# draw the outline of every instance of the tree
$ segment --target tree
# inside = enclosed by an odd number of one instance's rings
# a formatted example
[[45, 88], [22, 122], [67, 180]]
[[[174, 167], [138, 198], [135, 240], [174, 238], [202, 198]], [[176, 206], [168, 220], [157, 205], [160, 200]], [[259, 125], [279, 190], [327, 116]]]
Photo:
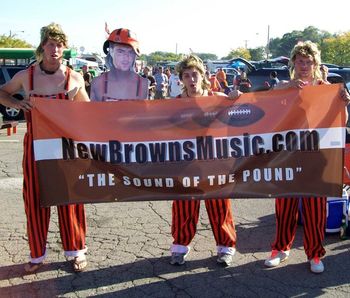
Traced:
[[229, 54], [227, 56], [222, 58], [222, 60], [228, 60], [239, 57], [243, 58], [247, 60], [251, 60], [251, 55], [249, 50], [245, 48], [240, 47], [240, 48], [235, 49], [231, 50]]
[[321, 48], [322, 60], [331, 63], [341, 65], [349, 65], [350, 61], [350, 31], [342, 34], [338, 36], [329, 38], [324, 40], [323, 41]]
[[14, 37], [16, 36], [12, 36], [0, 35], [0, 48], [32, 48], [33, 46], [25, 41], [17, 38]]
[[145, 61], [146, 60], [149, 65], [155, 65], [161, 62], [168, 61], [166, 62], [174, 61], [178, 61], [180, 60], [182, 55], [169, 52], [156, 51], [156, 52], [151, 53], [148, 55], [142, 55]]
[[309, 40], [321, 46], [324, 39], [332, 37], [330, 33], [326, 31], [320, 30], [312, 26], [310, 26], [301, 31], [295, 30], [291, 32], [284, 34], [282, 38], [271, 39], [269, 43], [269, 51], [273, 57], [281, 56], [285, 56], [289, 57], [290, 53], [294, 46], [296, 44], [300, 41], [304, 41]]
[[297, 31], [295, 30], [291, 32], [284, 34], [282, 38], [280, 39], [275, 43], [274, 43], [272, 39], [269, 44], [269, 53], [270, 51], [272, 57], [285, 56], [289, 56], [291, 51], [296, 43], [299, 41], [303, 40], [303, 36], [301, 31]]
[[209, 53], [193, 53], [196, 55], [204, 61], [207, 60], [216, 60], [218, 59], [217, 55]]
[[256, 61], [263, 60], [265, 57], [265, 48], [263, 47], [259, 47], [255, 48], [250, 48], [248, 49], [250, 54], [251, 60]]
[[[296, 30], [284, 34], [282, 38], [272, 38], [269, 43], [269, 52], [271, 57], [285, 56], [289, 57], [294, 46], [300, 41], [310, 40], [318, 45], [321, 51], [322, 57], [322, 61], [342, 65], [349, 65], [350, 61], [350, 31], [342, 34], [332, 34], [326, 31], [318, 29], [312, 26], [310, 26], [301, 31]], [[227, 60], [238, 57], [242, 57], [248, 60], [254, 60], [256, 61], [263, 60], [266, 53], [264, 47], [250, 49], [238, 48], [230, 51], [228, 55], [222, 59]]]

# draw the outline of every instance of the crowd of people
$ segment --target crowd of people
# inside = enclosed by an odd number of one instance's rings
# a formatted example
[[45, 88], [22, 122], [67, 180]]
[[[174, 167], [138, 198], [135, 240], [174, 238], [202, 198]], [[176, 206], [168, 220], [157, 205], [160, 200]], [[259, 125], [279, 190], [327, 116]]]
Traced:
[[[182, 90], [184, 86], [182, 81], [180, 79], [176, 67], [174, 68], [159, 66], [151, 67], [153, 66], [145, 66], [140, 74], [143, 78], [148, 78], [149, 82], [149, 94], [148, 99], [164, 99], [175, 98], [182, 93]], [[226, 74], [223, 68], [218, 68], [216, 72], [211, 73], [205, 66], [205, 75], [210, 83], [210, 90], [217, 92], [221, 92], [227, 95], [234, 90], [238, 90], [243, 93], [246, 93], [251, 91], [252, 84], [243, 68], [238, 69], [238, 73], [231, 82], [228, 82]]]
[[[252, 85], [243, 68], [235, 79], [233, 90], [227, 90], [226, 73], [220, 68], [215, 75], [209, 72], [200, 58], [192, 54], [183, 58], [173, 70], [165, 70], [161, 66], [154, 69], [147, 66], [143, 68], [141, 76], [135, 70], [135, 60], [140, 54], [139, 43], [130, 30], [122, 28], [112, 31], [103, 46], [109, 71], [103, 73], [99, 76], [92, 78], [84, 72], [83, 76], [62, 64], [63, 51], [67, 46], [67, 37], [59, 25], [53, 23], [42, 28], [40, 43], [36, 51], [37, 63], [18, 73], [0, 89], [0, 103], [6, 106], [25, 110], [28, 130], [25, 136], [24, 145], [23, 173], [24, 179], [23, 193], [27, 224], [27, 230], [30, 253], [30, 258], [24, 269], [28, 272], [34, 272], [43, 264], [46, 254], [46, 243], [51, 209], [40, 207], [37, 185], [37, 176], [33, 154], [33, 137], [30, 129], [32, 124], [30, 111], [34, 105], [29, 98], [33, 96], [48, 98], [81, 101], [101, 101], [191, 98], [213, 96], [227, 96], [234, 101], [243, 93], [250, 92]], [[302, 217], [304, 224], [304, 249], [312, 272], [319, 273], [325, 271], [321, 258], [326, 254], [323, 245], [326, 217], [326, 197], [302, 197]], [[86, 226], [85, 212], [83, 204], [71, 204], [64, 206], [58, 206], [59, 224], [62, 243], [65, 255], [71, 261], [75, 271], [83, 271], [87, 265], [86, 253], [87, 247], [85, 242]], [[329, 84], [320, 70], [320, 52], [313, 42], [299, 42], [294, 48], [291, 54], [291, 79], [287, 81], [279, 81], [276, 73], [271, 73], [270, 88], [275, 89], [296, 88], [300, 89], [308, 85]], [[232, 264], [236, 248], [236, 233], [230, 199], [211, 198], [204, 201], [217, 247], [217, 262], [225, 267]], [[173, 199], [171, 232], [173, 239], [170, 261], [172, 265], [183, 265], [190, 250], [190, 244], [196, 232], [196, 226], [199, 219], [200, 200], [179, 200]], [[276, 235], [271, 254], [264, 263], [268, 267], [275, 267], [289, 257], [296, 230], [299, 198], [276, 198]], [[11, 95], [22, 88], [27, 96], [22, 102]], [[346, 90], [342, 89], [341, 96], [348, 104], [350, 97]]]
[[[175, 98], [180, 95], [184, 86], [179, 77], [176, 67], [153, 66], [147, 65], [138, 69], [135, 62], [135, 72], [144, 78], [148, 78], [148, 99], [166, 99]], [[244, 67], [240, 67], [235, 69], [237, 73], [230, 82], [224, 68], [220, 67], [214, 72], [210, 72], [204, 64], [205, 70], [206, 68], [205, 74], [210, 83], [210, 90], [217, 92], [221, 92], [227, 95], [233, 90], [238, 90], [243, 93], [251, 92], [253, 85], [250, 79], [248, 78], [247, 73]], [[77, 70], [84, 78], [86, 90], [90, 98], [91, 83], [94, 77], [97, 76], [86, 64], [81, 69]], [[274, 88], [279, 81], [276, 71], [271, 71], [269, 78], [266, 78], [265, 84], [266, 90]], [[111, 66], [107, 56], [107, 60], [105, 69], [110, 69]]]

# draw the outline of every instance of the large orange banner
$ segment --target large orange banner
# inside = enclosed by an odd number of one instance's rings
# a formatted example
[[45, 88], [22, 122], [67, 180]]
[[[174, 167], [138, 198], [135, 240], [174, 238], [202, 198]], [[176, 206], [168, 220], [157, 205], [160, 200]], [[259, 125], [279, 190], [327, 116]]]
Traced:
[[339, 96], [339, 85], [305, 87], [303, 90], [290, 89], [245, 94], [235, 101], [222, 97], [211, 97], [149, 101], [86, 102], [56, 101], [34, 98], [35, 107], [32, 112], [34, 148], [42, 206], [74, 203], [89, 203], [121, 201], [226, 198], [253, 198], [284, 196], [342, 196], [343, 151], [345, 140], [345, 104]]

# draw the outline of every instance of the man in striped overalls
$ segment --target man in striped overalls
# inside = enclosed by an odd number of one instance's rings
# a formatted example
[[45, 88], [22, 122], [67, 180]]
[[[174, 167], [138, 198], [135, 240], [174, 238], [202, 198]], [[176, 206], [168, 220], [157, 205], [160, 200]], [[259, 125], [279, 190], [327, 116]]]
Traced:
[[[314, 196], [312, 197], [277, 198], [275, 202], [276, 218], [276, 234], [275, 239], [272, 245], [272, 251], [270, 257], [265, 260], [265, 266], [270, 267], [275, 267], [288, 258], [295, 237], [297, 225], [299, 200], [301, 200], [302, 208], [302, 216], [304, 232], [304, 250], [310, 265], [311, 272], [316, 273], [321, 273], [325, 270], [321, 259], [326, 253], [322, 243], [325, 236], [326, 214], [326, 197], [320, 197]], [[320, 67], [321, 59], [317, 45], [309, 41], [298, 43], [292, 50], [290, 62], [290, 81], [280, 81], [273, 89], [297, 88], [301, 89], [309, 85], [314, 85], [329, 84], [326, 80], [327, 76], [322, 75]], [[349, 95], [343, 88], [340, 95], [345, 101], [349, 102]]]
[[[236, 251], [236, 231], [232, 211], [231, 202], [229, 198], [220, 199], [214, 198], [205, 200], [205, 205], [216, 244], [217, 252], [217, 262], [223, 266], [230, 266], [233, 262], [233, 257]], [[170, 264], [175, 265], [183, 265], [190, 250], [190, 244], [195, 235], [199, 218], [200, 200], [192, 200], [190, 196], [187, 200], [174, 200], [172, 207], [172, 222], [171, 231], [173, 238], [173, 243], [171, 246], [171, 255]], [[183, 92], [177, 98], [191, 98], [211, 96], [227, 96], [223, 93], [210, 91], [210, 83], [205, 74], [205, 68], [202, 60], [193, 54], [183, 58], [176, 67], [179, 74], [179, 77], [183, 84]], [[241, 93], [235, 90], [230, 96], [230, 98], [237, 98]]]
[[[26, 272], [35, 272], [43, 263], [46, 256], [46, 248], [50, 214], [50, 208], [42, 208], [40, 204], [37, 179], [37, 174], [34, 159], [31, 115], [30, 111], [33, 105], [30, 97], [42, 97], [51, 100], [63, 100], [90, 101], [85, 90], [84, 81], [81, 75], [62, 64], [63, 51], [67, 46], [67, 38], [61, 27], [57, 24], [52, 23], [41, 29], [41, 41], [36, 51], [36, 63], [27, 69], [17, 73], [12, 79], [0, 89], [0, 103], [6, 106], [24, 110], [26, 112], [27, 130], [24, 140], [23, 175], [24, 176], [23, 193], [24, 202], [27, 219], [27, 231], [30, 250], [30, 261], [24, 267]], [[83, 204], [58, 206], [59, 227], [62, 243], [66, 257], [72, 259], [74, 271], [83, 271], [87, 265], [85, 254], [87, 250], [85, 243], [86, 227], [85, 212]], [[23, 101], [18, 100], [11, 95], [21, 89], [25, 90], [25, 97]]]

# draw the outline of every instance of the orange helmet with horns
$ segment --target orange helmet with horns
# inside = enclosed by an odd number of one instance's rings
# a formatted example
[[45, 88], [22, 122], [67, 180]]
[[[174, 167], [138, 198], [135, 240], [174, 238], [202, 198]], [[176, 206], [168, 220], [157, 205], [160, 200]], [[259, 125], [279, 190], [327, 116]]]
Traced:
[[124, 28], [120, 28], [111, 32], [108, 38], [105, 42], [103, 46], [103, 50], [105, 54], [108, 54], [109, 42], [111, 42], [128, 45], [132, 47], [137, 56], [139, 56], [140, 55], [139, 44], [137, 40], [135, 35], [129, 30]]

